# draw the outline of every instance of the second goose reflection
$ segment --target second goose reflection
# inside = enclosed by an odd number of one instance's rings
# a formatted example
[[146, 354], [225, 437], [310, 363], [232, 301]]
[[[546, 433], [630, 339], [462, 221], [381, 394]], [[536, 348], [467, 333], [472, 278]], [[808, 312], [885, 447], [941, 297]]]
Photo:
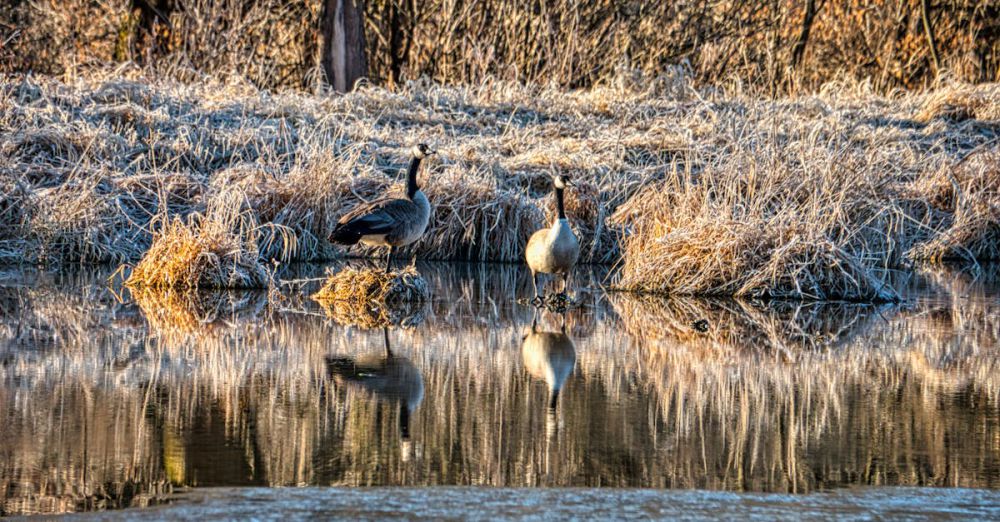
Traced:
[[545, 382], [549, 391], [548, 414], [546, 418], [546, 431], [548, 436], [552, 436], [556, 430], [556, 411], [559, 395], [564, 383], [575, 367], [576, 357], [575, 346], [572, 340], [566, 333], [566, 313], [561, 313], [561, 325], [559, 331], [538, 331], [538, 316], [536, 311], [529, 331], [522, 339], [521, 352], [524, 366], [531, 376]]
[[388, 328], [383, 328], [384, 344], [384, 354], [380, 356], [371, 354], [359, 356], [354, 358], [326, 356], [327, 375], [340, 385], [351, 387], [365, 391], [374, 396], [377, 401], [398, 407], [399, 411], [398, 419], [401, 438], [401, 456], [403, 461], [409, 461], [412, 451], [410, 436], [410, 418], [422, 401], [424, 394], [424, 385], [422, 375], [409, 359], [392, 354], [390, 345]]

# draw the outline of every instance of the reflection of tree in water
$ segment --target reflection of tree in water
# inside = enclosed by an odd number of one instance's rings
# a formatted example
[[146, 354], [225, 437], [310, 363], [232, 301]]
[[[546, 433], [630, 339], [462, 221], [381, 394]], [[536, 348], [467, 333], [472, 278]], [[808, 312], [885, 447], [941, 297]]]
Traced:
[[[380, 400], [370, 389], [330, 380], [327, 356], [358, 360], [382, 345], [382, 332], [337, 327], [319, 316], [253, 312], [255, 305], [232, 313], [223, 305], [213, 320], [176, 337], [149, 326], [141, 308], [120, 304], [101, 290], [49, 287], [7, 290], [0, 330], [0, 410], [0, 488], [5, 512], [58, 511], [150, 503], [175, 484], [429, 484], [665, 486], [798, 491], [857, 483], [1000, 487], [1000, 430], [996, 301], [953, 297], [971, 292], [965, 288], [907, 308], [878, 309], [857, 305], [757, 305], [733, 302], [635, 300], [612, 294], [610, 309], [598, 298], [566, 315], [567, 332], [574, 343], [575, 362], [558, 395], [558, 436], [550, 437], [546, 416], [552, 392], [534, 377], [522, 343], [532, 311], [489, 296], [479, 282], [462, 280], [440, 287], [426, 322], [418, 328], [393, 332], [393, 353], [419, 367], [425, 393], [417, 408], [408, 410], [412, 456], [404, 463], [399, 402]], [[690, 323], [705, 317], [710, 331], [699, 333]], [[561, 319], [550, 317], [544, 331], [558, 331]], [[504, 287], [513, 292], [527, 280], [517, 280]], [[84, 433], [87, 443], [67, 445]]]

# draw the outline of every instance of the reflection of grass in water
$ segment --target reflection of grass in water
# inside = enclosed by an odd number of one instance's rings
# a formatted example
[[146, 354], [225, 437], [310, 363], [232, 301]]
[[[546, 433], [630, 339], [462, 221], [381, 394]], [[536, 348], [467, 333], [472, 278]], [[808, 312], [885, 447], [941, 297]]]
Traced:
[[339, 324], [346, 326], [355, 326], [365, 329], [377, 329], [387, 327], [400, 326], [406, 328], [417, 326], [424, 321], [426, 303], [403, 302], [391, 304], [385, 303], [380, 304], [340, 300], [316, 300], [327, 316], [331, 318]]
[[[150, 442], [143, 413], [143, 402], [117, 390], [111, 392], [92, 382], [74, 379], [33, 389], [27, 411], [7, 410], [15, 400], [6, 394], [12, 389], [6, 378], [0, 390], [0, 402], [6, 411], [0, 460], [5, 463], [0, 474], [0, 512], [7, 514], [54, 513], [127, 507], [139, 507], [160, 503], [171, 491], [170, 484], [161, 478], [159, 460]], [[60, 410], [60, 405], [74, 407], [72, 415]], [[72, 444], [65, 442], [69, 434]]]
[[141, 288], [133, 288], [130, 292], [131, 297], [141, 310], [151, 330], [161, 336], [206, 335], [211, 331], [246, 316], [257, 316], [266, 303], [266, 294], [261, 292], [205, 291]]
[[[973, 422], [984, 438], [963, 447], [977, 453], [976, 444], [996, 446], [997, 426], [990, 419], [1000, 391], [1000, 347], [994, 337], [970, 350], [937, 335], [940, 330], [924, 316], [881, 310], [891, 318], [884, 322], [872, 307], [793, 307], [783, 310], [686, 300], [636, 300], [614, 297], [613, 303], [628, 331], [647, 341], [638, 360], [626, 359], [623, 371], [634, 373], [658, 396], [662, 416], [671, 420], [680, 437], [725, 450], [708, 458], [716, 473], [708, 473], [708, 481], [689, 470], [674, 469], [681, 484], [731, 488], [759, 487], [760, 482], [747, 482], [748, 464], [771, 466], [770, 483], [797, 490], [823, 485], [814, 479], [832, 470], [812, 467], [840, 466], [839, 473], [852, 472], [856, 483], [956, 484], [977, 485], [945, 463], [948, 437], [964, 437]], [[713, 327], [704, 334], [689, 326], [694, 317], [708, 318]], [[697, 444], [683, 449], [680, 462], [695, 460], [700, 451]], [[843, 458], [872, 463], [852, 471], [844, 468]], [[981, 313], [976, 306], [951, 309], [958, 315]], [[981, 464], [973, 459], [963, 464], [974, 469]], [[829, 464], [815, 457], [834, 455]], [[988, 321], [979, 323], [984, 330], [992, 328]]]
[[611, 298], [612, 305], [626, 329], [634, 338], [642, 340], [672, 340], [717, 356], [750, 350], [775, 351], [786, 357], [795, 357], [794, 350], [834, 348], [848, 342], [854, 333], [862, 332], [889, 307], [849, 304], [808, 304], [775, 302], [765, 305], [758, 305], [747, 301], [726, 299], [711, 300], [682, 298], [633, 297], [615, 293]]
[[[512, 312], [472, 298], [453, 310], [437, 304], [435, 323], [394, 335], [393, 351], [410, 358], [422, 374], [427, 392], [412, 420], [413, 460], [402, 463], [395, 405], [386, 406], [350, 391], [332, 392], [324, 368], [325, 355], [381, 351], [381, 332], [337, 331], [313, 316], [240, 315], [223, 305], [213, 320], [185, 335], [148, 337], [135, 328], [93, 330], [107, 315], [69, 290], [32, 291], [24, 316], [79, 335], [64, 335], [64, 349], [39, 354], [17, 349], [1, 372], [0, 413], [10, 421], [0, 455], [8, 464], [0, 481], [34, 483], [55, 475], [66, 491], [95, 491], [100, 484], [142, 483], [148, 492], [156, 485], [193, 480], [198, 470], [194, 456], [178, 461], [164, 458], [173, 443], [192, 450], [198, 439], [189, 435], [197, 422], [215, 422], [256, 480], [277, 485], [313, 484], [456, 483], [502, 485], [586, 485], [630, 485], [803, 490], [828, 485], [878, 483], [998, 486], [986, 471], [997, 452], [998, 353], [987, 303], [950, 310], [966, 336], [943, 332], [934, 315], [884, 309], [885, 322], [868, 307], [762, 309], [734, 302], [677, 301], [666, 307], [616, 296], [610, 298], [621, 319], [598, 320], [612, 314], [600, 307], [574, 310], [567, 319], [568, 331], [591, 332], [577, 338], [577, 368], [561, 393], [554, 436], [546, 436], [547, 388], [527, 376], [518, 345], [531, 311]], [[81, 431], [86, 422], [89, 444], [64, 445], [58, 434]], [[708, 315], [710, 334], [696, 334], [687, 323]], [[82, 469], [90, 462], [89, 477], [64, 473], [66, 462]], [[0, 320], [0, 346], [10, 339], [14, 328]], [[559, 316], [542, 316], [543, 328], [558, 329]], [[621, 329], [646, 340], [635, 347]]]

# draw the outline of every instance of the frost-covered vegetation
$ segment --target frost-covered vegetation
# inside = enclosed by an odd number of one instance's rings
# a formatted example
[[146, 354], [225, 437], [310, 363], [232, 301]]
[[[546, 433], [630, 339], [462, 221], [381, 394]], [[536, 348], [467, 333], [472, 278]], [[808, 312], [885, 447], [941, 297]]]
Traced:
[[883, 276], [883, 270], [947, 258], [988, 259], [997, 257], [1000, 221], [999, 86], [950, 84], [924, 94], [876, 95], [863, 84], [830, 84], [817, 95], [767, 99], [746, 93], [694, 88], [683, 74], [644, 82], [623, 79], [608, 87], [571, 91], [497, 82], [475, 87], [448, 87], [417, 81], [397, 91], [365, 86], [348, 95], [274, 94], [237, 81], [184, 84], [115, 77], [66, 83], [41, 77], [5, 76], [0, 84], [0, 259], [7, 262], [82, 262], [127, 263], [151, 286], [264, 286], [279, 261], [328, 259], [345, 253], [326, 240], [338, 217], [356, 203], [399, 184], [411, 144], [431, 142], [441, 154], [425, 168], [421, 179], [436, 211], [426, 237], [400, 257], [519, 261], [528, 235], [552, 214], [548, 181], [550, 172], [570, 173], [580, 185], [570, 192], [567, 211], [582, 241], [582, 262], [621, 264], [619, 287], [651, 292], [874, 300], [894, 299], [896, 292]]

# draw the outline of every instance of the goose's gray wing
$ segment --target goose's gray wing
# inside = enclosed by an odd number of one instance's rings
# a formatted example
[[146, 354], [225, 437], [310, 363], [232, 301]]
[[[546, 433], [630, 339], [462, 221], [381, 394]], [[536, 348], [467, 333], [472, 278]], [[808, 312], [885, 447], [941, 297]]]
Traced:
[[416, 208], [413, 202], [407, 199], [399, 198], [384, 198], [359, 206], [339, 219], [338, 223], [359, 230], [363, 229], [365, 233], [374, 234], [389, 233], [401, 224], [407, 222], [407, 217], [413, 214]]

